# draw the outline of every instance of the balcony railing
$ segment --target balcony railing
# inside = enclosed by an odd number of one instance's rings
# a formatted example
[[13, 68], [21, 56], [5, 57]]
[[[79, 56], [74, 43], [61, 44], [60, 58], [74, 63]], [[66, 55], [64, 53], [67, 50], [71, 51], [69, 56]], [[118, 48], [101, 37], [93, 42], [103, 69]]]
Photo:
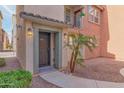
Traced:
[[81, 18], [76, 20], [74, 14], [71, 14], [71, 16], [70, 21], [67, 21], [65, 17], [65, 23], [68, 24], [73, 28], [79, 28], [77, 29], [82, 28], [83, 24], [83, 19]]

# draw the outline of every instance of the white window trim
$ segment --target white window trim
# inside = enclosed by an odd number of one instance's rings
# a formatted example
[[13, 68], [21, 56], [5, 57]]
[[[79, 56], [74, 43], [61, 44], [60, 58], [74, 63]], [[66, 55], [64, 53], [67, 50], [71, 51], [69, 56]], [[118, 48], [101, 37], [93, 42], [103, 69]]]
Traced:
[[[100, 25], [100, 19], [102, 18], [100, 16], [101, 16], [101, 13], [100, 13], [101, 12], [94, 8], [96, 10], [92, 10], [92, 11], [96, 11], [95, 13], [98, 12], [99, 14], [98, 17], [96, 15], [93, 15], [89, 13], [89, 8], [88, 8], [88, 20], [90, 22], [98, 25]], [[89, 18], [90, 15], [92, 15], [94, 19], [96, 17], [98, 18], [98, 22], [93, 21]], [[88, 6], [89, 7], [89, 6]]]
[[71, 11], [72, 11], [69, 7], [65, 7], [64, 12], [64, 18], [65, 22], [67, 22], [66, 17], [66, 9], [69, 9], [70, 11], [70, 22], [67, 23], [70, 24], [71, 24]]

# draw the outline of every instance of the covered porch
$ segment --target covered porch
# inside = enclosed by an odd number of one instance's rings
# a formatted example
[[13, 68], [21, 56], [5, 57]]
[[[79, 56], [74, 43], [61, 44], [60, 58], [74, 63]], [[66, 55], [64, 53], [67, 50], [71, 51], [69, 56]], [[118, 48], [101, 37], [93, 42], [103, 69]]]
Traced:
[[39, 16], [28, 13], [22, 12], [21, 15], [25, 20], [26, 34], [26, 69], [35, 74], [40, 72], [40, 68], [46, 67], [50, 67], [49, 66], [59, 69], [63, 68], [62, 67], [62, 61], [63, 53], [62, 49], [63, 45], [63, 29], [69, 27], [67, 24], [61, 21]]

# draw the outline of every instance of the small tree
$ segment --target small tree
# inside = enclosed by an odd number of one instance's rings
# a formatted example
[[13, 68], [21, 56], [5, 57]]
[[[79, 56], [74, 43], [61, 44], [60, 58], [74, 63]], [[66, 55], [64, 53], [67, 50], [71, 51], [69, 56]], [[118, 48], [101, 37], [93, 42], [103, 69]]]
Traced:
[[[76, 63], [82, 65], [84, 65], [82, 63], [84, 60], [82, 54], [81, 56], [81, 52], [80, 49], [84, 47], [82, 46], [86, 46], [91, 52], [92, 50], [92, 49], [96, 47], [96, 40], [95, 36], [87, 36], [80, 33], [80, 31], [77, 31], [77, 33], [75, 33], [71, 31], [69, 31], [68, 35], [66, 36], [71, 37], [72, 41], [72, 42], [70, 45], [68, 41], [66, 45], [70, 50], [71, 48], [72, 54], [71, 52], [71, 57], [69, 63], [69, 70], [72, 74], [74, 72]], [[80, 17], [82, 17], [86, 15], [82, 12], [81, 11]]]
[[67, 46], [70, 50], [71, 48], [72, 54], [71, 52], [71, 57], [69, 63], [69, 70], [72, 74], [74, 72], [76, 63], [82, 65], [84, 65], [82, 63], [84, 60], [82, 55], [81, 54], [82, 51], [79, 50], [85, 46], [91, 51], [92, 51], [92, 49], [96, 47], [96, 40], [95, 36], [86, 36], [82, 34], [78, 31], [77, 32], [79, 33], [75, 33], [70, 31], [71, 32], [67, 34], [69, 35], [66, 36], [71, 37], [72, 41], [71, 45], [68, 41], [66, 44], [66, 48]]

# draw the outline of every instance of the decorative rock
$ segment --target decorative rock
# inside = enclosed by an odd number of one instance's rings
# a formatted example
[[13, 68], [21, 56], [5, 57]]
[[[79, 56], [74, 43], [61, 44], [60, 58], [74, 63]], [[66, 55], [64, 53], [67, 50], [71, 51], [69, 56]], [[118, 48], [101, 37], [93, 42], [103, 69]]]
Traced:
[[124, 68], [123, 68], [121, 70], [120, 68], [120, 73], [124, 78]]

